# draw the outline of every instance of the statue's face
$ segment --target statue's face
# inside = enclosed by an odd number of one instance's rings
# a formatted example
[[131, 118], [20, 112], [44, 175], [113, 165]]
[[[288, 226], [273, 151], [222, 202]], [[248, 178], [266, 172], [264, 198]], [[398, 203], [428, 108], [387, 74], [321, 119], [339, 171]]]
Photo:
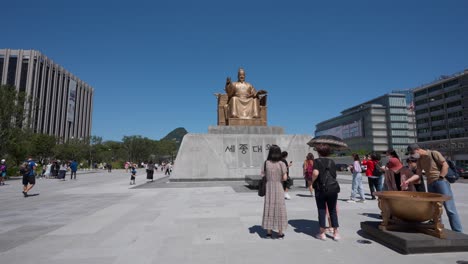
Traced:
[[244, 82], [245, 80], [245, 72], [243, 71], [239, 71], [238, 76], [238, 78], [240, 82]]

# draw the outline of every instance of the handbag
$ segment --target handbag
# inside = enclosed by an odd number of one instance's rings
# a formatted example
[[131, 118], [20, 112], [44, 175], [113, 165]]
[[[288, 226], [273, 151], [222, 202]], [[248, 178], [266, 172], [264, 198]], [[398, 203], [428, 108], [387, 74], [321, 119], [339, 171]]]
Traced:
[[260, 197], [264, 197], [266, 194], [266, 177], [262, 177], [260, 181], [259, 180], [259, 185], [258, 194]]
[[266, 162], [265, 160], [264, 166], [264, 170], [265, 176], [262, 177], [259, 182], [258, 191], [258, 196], [263, 197], [266, 195], [266, 181], [267, 183], [266, 176]]

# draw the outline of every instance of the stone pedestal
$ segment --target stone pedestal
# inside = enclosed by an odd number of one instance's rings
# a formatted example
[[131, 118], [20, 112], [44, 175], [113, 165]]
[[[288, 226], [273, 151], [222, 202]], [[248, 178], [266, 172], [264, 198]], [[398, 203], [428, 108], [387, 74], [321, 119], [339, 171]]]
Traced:
[[171, 181], [192, 181], [215, 180], [244, 180], [246, 175], [259, 175], [264, 162], [267, 158], [269, 147], [274, 144], [276, 144], [289, 153], [288, 161], [293, 161], [293, 165], [290, 169], [290, 176], [294, 178], [302, 178], [302, 164], [308, 152], [312, 152], [317, 157], [317, 153], [306, 144], [312, 137], [308, 135], [286, 135], [281, 127], [257, 127], [253, 126], [245, 127], [237, 126], [235, 127], [223, 126], [209, 128], [210, 133], [206, 134], [187, 134], [184, 138], [175, 161], [173, 173], [170, 177]]
[[250, 119], [232, 118], [228, 118], [229, 126], [261, 126], [266, 125], [266, 121], [264, 121], [261, 119]]

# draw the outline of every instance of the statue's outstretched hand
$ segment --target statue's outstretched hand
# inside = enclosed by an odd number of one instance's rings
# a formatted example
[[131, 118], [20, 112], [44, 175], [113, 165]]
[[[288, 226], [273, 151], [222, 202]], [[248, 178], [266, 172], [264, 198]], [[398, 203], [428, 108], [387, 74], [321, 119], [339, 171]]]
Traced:
[[226, 85], [229, 85], [231, 82], [231, 78], [229, 77], [227, 77], [226, 81]]
[[256, 93], [259, 95], [267, 94], [267, 91], [265, 90], [260, 90]]

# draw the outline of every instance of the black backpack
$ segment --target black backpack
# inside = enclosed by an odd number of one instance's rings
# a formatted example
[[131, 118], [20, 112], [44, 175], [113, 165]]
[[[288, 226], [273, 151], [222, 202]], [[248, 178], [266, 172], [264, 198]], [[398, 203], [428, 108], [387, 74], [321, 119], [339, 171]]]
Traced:
[[[457, 172], [456, 167], [453, 161], [447, 159], [446, 161], [449, 167], [447, 173], [445, 177], [449, 183], [455, 183], [460, 177], [459, 173]], [[440, 171], [441, 169], [439, 164], [437, 163], [432, 151], [431, 152], [431, 156], [439, 170]]]
[[[372, 173], [373, 175], [371, 176], [380, 176], [382, 175], [382, 171], [380, 169], [380, 162], [375, 162], [374, 168]], [[373, 160], [372, 162], [374, 162]]]
[[324, 170], [323, 172], [319, 172], [321, 173], [316, 181], [315, 188], [319, 191], [326, 193], [338, 193], [340, 192], [340, 188], [339, 184], [336, 179], [336, 171], [335, 173], [335, 177], [332, 176], [332, 172], [330, 170], [331, 164], [332, 166], [332, 161], [328, 159], [327, 160], [327, 165], [323, 164], [321, 159], [316, 159], [315, 161], [320, 163], [322, 166]]

